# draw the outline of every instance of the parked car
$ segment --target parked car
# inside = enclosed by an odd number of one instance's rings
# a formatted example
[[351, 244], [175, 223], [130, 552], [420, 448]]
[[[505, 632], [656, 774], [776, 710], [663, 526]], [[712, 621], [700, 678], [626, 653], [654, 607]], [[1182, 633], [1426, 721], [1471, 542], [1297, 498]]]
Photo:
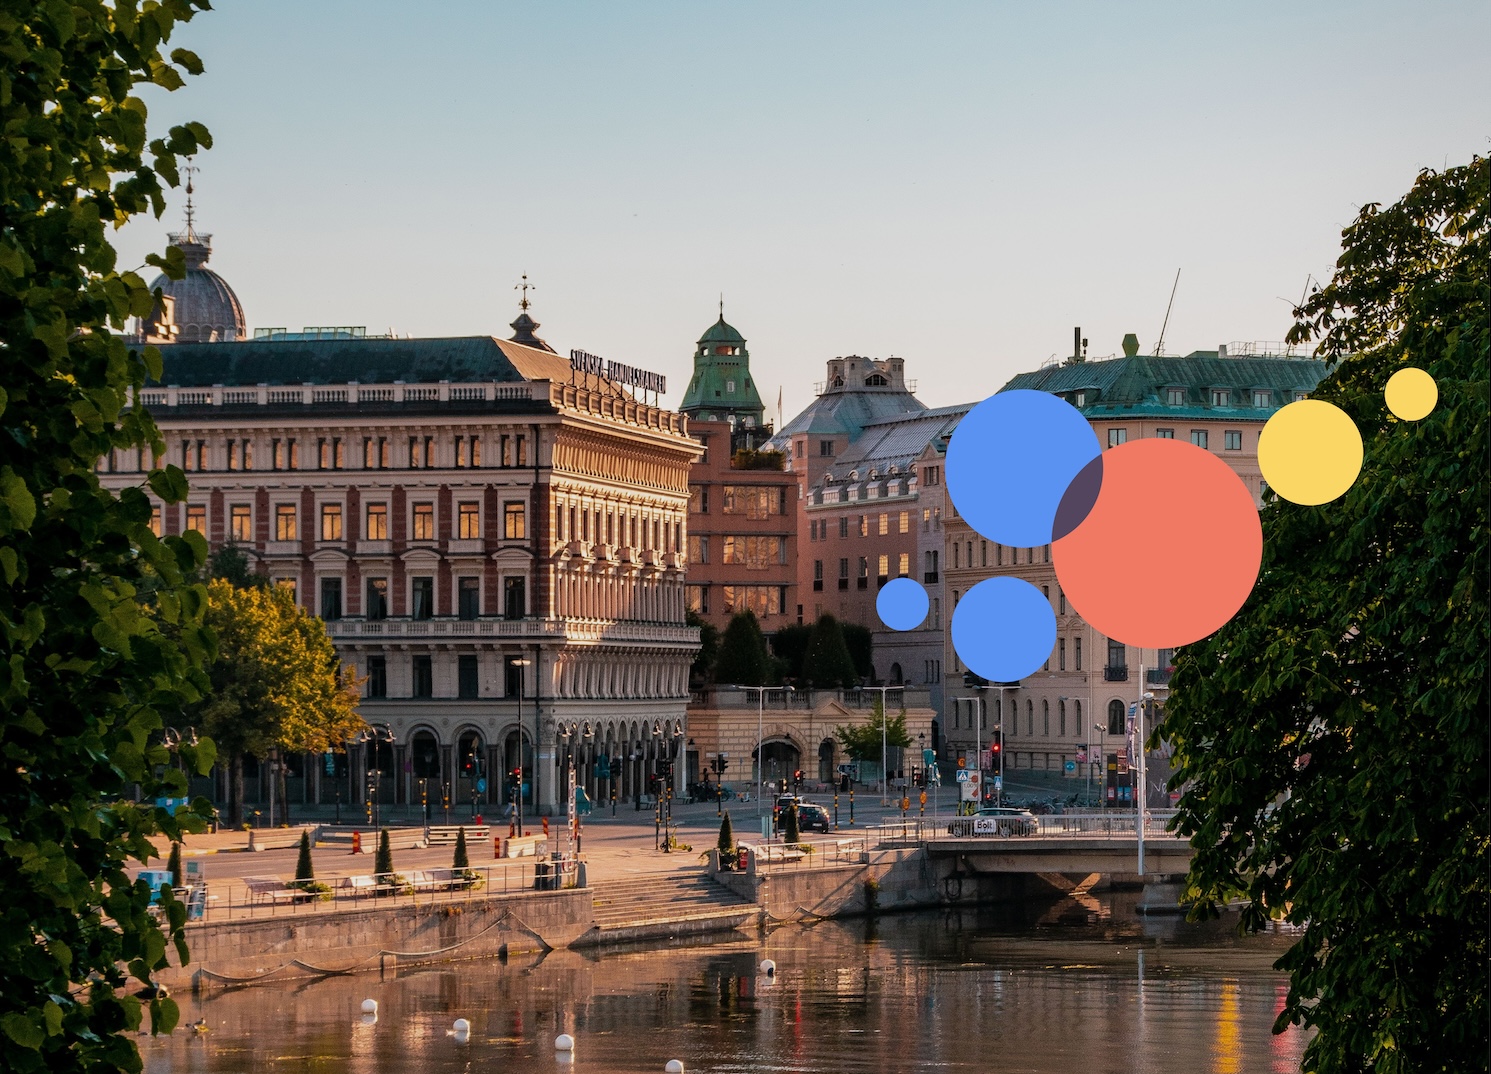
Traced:
[[816, 831], [826, 833], [831, 830], [831, 818], [827, 809], [820, 805], [803, 802], [798, 805], [798, 820], [800, 832]]
[[782, 812], [791, 804], [801, 804], [801, 799], [792, 794], [781, 794], [775, 800], [772, 813], [774, 827], [779, 829], [781, 825]]
[[1011, 807], [984, 806], [971, 816], [955, 818], [949, 825], [949, 834], [958, 837], [993, 836], [1015, 836], [1034, 835], [1039, 829], [1039, 823], [1033, 813], [1026, 809]]

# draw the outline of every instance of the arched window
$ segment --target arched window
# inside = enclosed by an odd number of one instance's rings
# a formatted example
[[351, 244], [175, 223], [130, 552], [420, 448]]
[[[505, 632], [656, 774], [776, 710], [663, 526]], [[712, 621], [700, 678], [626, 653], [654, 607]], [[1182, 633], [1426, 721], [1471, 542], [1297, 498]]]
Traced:
[[1033, 736], [1033, 702], [1027, 699], [1027, 728], [1026, 732], [1027, 736]]
[[1108, 735], [1123, 735], [1125, 731], [1125, 709], [1122, 701], [1116, 699], [1109, 702], [1108, 710]]
[[866, 386], [885, 386], [889, 384], [887, 378], [883, 375], [876, 373], [867, 377], [865, 381]]
[[1043, 736], [1050, 737], [1050, 722], [1049, 701], [1044, 699], [1042, 703], [1043, 723]]
[[833, 377], [831, 384], [832, 386], [838, 388], [844, 386], [844, 379], [842, 375], [837, 375]]

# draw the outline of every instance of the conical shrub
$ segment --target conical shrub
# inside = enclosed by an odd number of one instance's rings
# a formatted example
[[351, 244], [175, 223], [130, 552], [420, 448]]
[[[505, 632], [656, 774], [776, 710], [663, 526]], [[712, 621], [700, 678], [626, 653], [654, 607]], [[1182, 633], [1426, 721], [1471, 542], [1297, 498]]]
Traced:
[[452, 863], [452, 868], [456, 870], [463, 870], [469, 868], [468, 851], [464, 827], [461, 827], [458, 831]]
[[380, 830], [379, 840], [375, 857], [375, 874], [382, 875], [392, 874], [394, 870], [389, 831], [385, 828]]
[[719, 833], [717, 846], [722, 855], [733, 852], [735, 845], [730, 814], [727, 810], [724, 814]]
[[785, 843], [792, 844], [800, 843], [800, 830], [796, 803], [790, 803], [783, 812], [783, 838]]
[[309, 836], [309, 832], [303, 831], [300, 842], [295, 877], [296, 882], [312, 881], [314, 877]]

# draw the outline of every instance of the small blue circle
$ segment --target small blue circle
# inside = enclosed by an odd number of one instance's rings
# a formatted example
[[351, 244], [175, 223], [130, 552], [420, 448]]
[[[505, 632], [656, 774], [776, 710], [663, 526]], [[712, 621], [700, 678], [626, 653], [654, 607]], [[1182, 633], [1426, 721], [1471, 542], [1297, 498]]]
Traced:
[[[1074, 528], [1082, 517], [1064, 517], [1057, 533], [1057, 516], [1064, 494], [1087, 465], [1101, 456], [1101, 444], [1086, 418], [1065, 400], [1044, 391], [1020, 389], [998, 393], [980, 403], [961, 419], [950, 441], [946, 456], [947, 490], [960, 515], [978, 532], [990, 540], [1018, 548], [1044, 545]], [[1093, 487], [1078, 513], [1084, 517], [1097, 495]], [[1066, 515], [1074, 515], [1069, 501]]]
[[955, 651], [967, 668], [983, 678], [996, 682], [1015, 682], [1040, 669], [1050, 657], [1056, 642], [1056, 620], [1049, 599], [1036, 587], [1018, 578], [997, 576], [978, 583], [964, 595], [955, 608], [951, 628]]
[[880, 589], [876, 602], [876, 609], [882, 622], [891, 629], [901, 631], [915, 629], [926, 620], [929, 609], [929, 598], [924, 586], [910, 578], [902, 577], [890, 581]]

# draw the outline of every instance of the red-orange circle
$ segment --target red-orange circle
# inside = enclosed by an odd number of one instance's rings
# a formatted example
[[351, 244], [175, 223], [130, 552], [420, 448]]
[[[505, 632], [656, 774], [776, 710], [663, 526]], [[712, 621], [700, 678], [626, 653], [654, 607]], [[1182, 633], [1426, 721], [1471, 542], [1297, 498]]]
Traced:
[[1261, 561], [1262, 537], [1257, 508], [1242, 480], [1217, 456], [1188, 443], [1167, 438], [1130, 441], [1103, 453], [1102, 485], [1092, 510], [1074, 531], [1053, 543], [1053, 564], [1066, 597], [1085, 620], [1105, 636], [1142, 648], [1173, 648], [1205, 637], [1225, 624], [1243, 604], [1256, 581]]

